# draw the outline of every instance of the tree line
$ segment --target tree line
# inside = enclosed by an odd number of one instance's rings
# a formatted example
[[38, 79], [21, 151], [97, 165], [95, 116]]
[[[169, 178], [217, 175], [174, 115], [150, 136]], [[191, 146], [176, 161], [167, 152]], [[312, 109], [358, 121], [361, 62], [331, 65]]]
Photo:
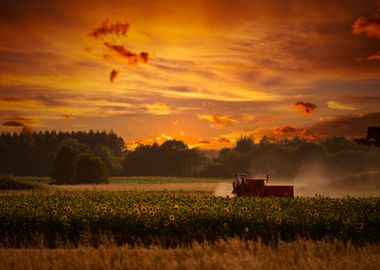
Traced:
[[142, 176], [181, 176], [204, 177], [229, 177], [235, 172], [246, 172], [253, 175], [262, 176], [267, 174], [276, 179], [294, 179], [301, 171], [310, 172], [312, 166], [319, 166], [333, 176], [365, 172], [378, 170], [380, 162], [380, 127], [368, 127], [367, 136], [356, 140], [349, 140], [344, 137], [329, 137], [320, 142], [311, 142], [298, 137], [274, 142], [265, 137], [258, 142], [249, 137], [239, 137], [234, 147], [221, 149], [215, 158], [206, 156], [200, 149], [190, 148], [183, 141], [175, 140], [168, 140], [162, 144], [142, 145], [133, 150], [126, 149], [123, 139], [112, 132], [44, 132], [34, 133], [28, 132], [0, 134], [0, 173], [9, 173], [22, 176], [50, 176], [56, 183], [75, 183], [104, 182], [109, 175]]

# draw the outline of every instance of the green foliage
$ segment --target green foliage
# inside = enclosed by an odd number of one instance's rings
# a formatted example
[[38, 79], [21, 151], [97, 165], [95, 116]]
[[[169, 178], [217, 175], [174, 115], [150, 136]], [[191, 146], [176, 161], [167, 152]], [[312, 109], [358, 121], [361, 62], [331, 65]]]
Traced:
[[[102, 158], [112, 175], [120, 174], [121, 162], [123, 158], [124, 144], [123, 139], [112, 132], [92, 132], [94, 131], [84, 132], [80, 131], [76, 132], [62, 132], [50, 131], [34, 133], [25, 131], [20, 133], [0, 133], [0, 173], [12, 173], [18, 176], [46, 176], [50, 175], [53, 165], [53, 161], [60, 146], [65, 142], [70, 145], [70, 140], [74, 140], [92, 150]], [[102, 152], [107, 152], [104, 156]]]
[[76, 170], [76, 183], [99, 183], [106, 182], [109, 176], [107, 169], [103, 161], [98, 157], [92, 154], [84, 154], [80, 156], [80, 157], [77, 163]]
[[367, 133], [366, 137], [357, 139], [355, 141], [360, 144], [367, 146], [371, 146], [373, 145], [377, 147], [380, 147], [380, 126], [371, 126], [367, 128]]
[[37, 189], [38, 187], [37, 185], [16, 179], [13, 175], [8, 175], [4, 174], [6, 175], [0, 175], [0, 190], [28, 190]]
[[83, 240], [98, 246], [102, 236], [107, 235], [113, 238], [116, 243], [150, 244], [154, 239], [165, 245], [207, 240], [212, 241], [229, 237], [241, 237], [247, 239], [261, 239], [266, 243], [274, 243], [281, 239], [287, 241], [303, 238], [317, 240], [325, 238], [349, 241], [358, 244], [367, 242], [380, 243], [380, 198], [357, 198], [331, 199], [322, 197], [289, 199], [281, 198], [258, 198], [248, 197], [228, 198], [203, 196], [174, 195], [167, 193], [94, 192], [77, 192], [73, 193], [35, 193], [0, 197], [0, 245], [17, 246], [33, 243], [34, 236], [44, 237], [51, 248], [63, 241], [68, 241], [73, 245], [79, 245]]
[[235, 150], [240, 153], [247, 153], [251, 152], [254, 148], [255, 147], [254, 140], [253, 138], [246, 136], [241, 136], [237, 141], [235, 146]]
[[55, 184], [69, 184], [92, 183], [97, 183], [106, 182], [109, 176], [108, 170], [103, 161], [93, 153], [87, 145], [81, 144], [76, 140], [71, 138], [62, 142], [53, 163], [53, 168], [51, 176], [52, 179]]
[[123, 165], [124, 171], [124, 175], [161, 176], [199, 176], [204, 169], [204, 165], [207, 159], [198, 149], [189, 149], [187, 145], [183, 141], [173, 140], [169, 140], [160, 145], [155, 144], [151, 145], [140, 145], [133, 151], [127, 153]]

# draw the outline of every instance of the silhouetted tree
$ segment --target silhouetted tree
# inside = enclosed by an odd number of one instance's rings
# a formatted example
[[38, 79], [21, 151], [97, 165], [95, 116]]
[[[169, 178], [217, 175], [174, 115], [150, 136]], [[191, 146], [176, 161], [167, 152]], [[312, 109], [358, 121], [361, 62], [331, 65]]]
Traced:
[[61, 184], [71, 184], [75, 183], [76, 177], [76, 168], [77, 162], [80, 156], [80, 152], [72, 146], [68, 145], [62, 145], [57, 152], [56, 158], [54, 159], [51, 177], [54, 183]]
[[82, 154], [79, 159], [77, 163], [76, 170], [76, 183], [102, 183], [107, 181], [109, 174], [107, 169], [103, 161], [98, 157], [93, 154]]
[[246, 136], [241, 136], [237, 141], [235, 146], [235, 150], [242, 154], [251, 152], [254, 148], [255, 147], [254, 140], [253, 138]]

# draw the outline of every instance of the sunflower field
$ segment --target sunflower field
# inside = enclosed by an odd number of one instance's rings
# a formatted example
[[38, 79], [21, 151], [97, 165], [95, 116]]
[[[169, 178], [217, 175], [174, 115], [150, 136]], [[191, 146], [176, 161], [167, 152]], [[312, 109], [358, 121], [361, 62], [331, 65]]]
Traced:
[[197, 196], [164, 192], [94, 192], [88, 191], [84, 192], [42, 192], [0, 196], [0, 247], [14, 247], [40, 245], [55, 247], [64, 245], [77, 246], [84, 244], [99, 246], [106, 238], [118, 244], [144, 244], [158, 243], [168, 246], [191, 243], [195, 241], [212, 241], [234, 237], [258, 240], [271, 244], [280, 240], [291, 241], [300, 238], [317, 240], [324, 239], [350, 241], [356, 244], [380, 242], [380, 197], [335, 199], [317, 196], [312, 198], [298, 197], [293, 199], [285, 198], [258, 198], [248, 197], [230, 198], [210, 196]]

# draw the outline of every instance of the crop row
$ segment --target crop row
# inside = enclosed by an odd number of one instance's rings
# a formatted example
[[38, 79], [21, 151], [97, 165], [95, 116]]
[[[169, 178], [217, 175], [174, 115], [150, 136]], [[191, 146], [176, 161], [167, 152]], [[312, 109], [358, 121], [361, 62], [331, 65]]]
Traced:
[[380, 243], [380, 198], [352, 198], [334, 199], [322, 197], [285, 199], [281, 198], [231, 198], [178, 195], [165, 193], [99, 192], [71, 192], [43, 193], [39, 192], [21, 195], [0, 196], [0, 245], [9, 246], [34, 245], [37, 239], [43, 239], [46, 245], [52, 247], [65, 243], [75, 246], [84, 243], [97, 246], [105, 236], [119, 244], [128, 243], [148, 244], [157, 241], [164, 245], [182, 244], [206, 240], [211, 241], [235, 236], [250, 239], [260, 239], [268, 244], [280, 240], [290, 241], [299, 238], [316, 239], [338, 239], [358, 243], [369, 242]]

